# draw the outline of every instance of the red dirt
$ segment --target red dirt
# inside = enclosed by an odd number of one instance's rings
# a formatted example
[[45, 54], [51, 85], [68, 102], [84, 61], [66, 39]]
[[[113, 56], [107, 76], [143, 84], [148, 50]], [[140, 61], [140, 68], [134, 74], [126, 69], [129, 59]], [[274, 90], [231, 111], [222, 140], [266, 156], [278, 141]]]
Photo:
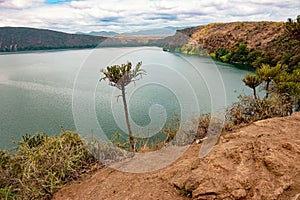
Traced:
[[56, 193], [54, 197], [55, 200], [80, 200], [113, 199], [117, 200], [132, 199], [162, 200], [175, 199], [265, 199], [300, 200], [300, 113], [295, 113], [291, 116], [282, 118], [275, 118], [256, 122], [248, 126], [232, 132], [223, 133], [213, 151], [205, 158], [199, 159], [198, 155], [201, 144], [193, 144], [176, 162], [165, 168], [154, 172], [143, 173], [139, 174], [135, 173], [128, 173], [109, 168], [102, 169], [93, 175], [78, 182], [70, 184]]

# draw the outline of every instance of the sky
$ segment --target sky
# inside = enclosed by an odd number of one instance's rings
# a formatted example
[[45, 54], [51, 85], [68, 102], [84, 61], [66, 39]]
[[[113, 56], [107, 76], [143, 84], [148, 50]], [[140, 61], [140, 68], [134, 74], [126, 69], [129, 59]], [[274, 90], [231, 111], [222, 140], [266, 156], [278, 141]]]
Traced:
[[91, 31], [115, 31], [120, 33], [171, 26], [178, 27], [187, 27], [201, 25], [216, 22], [249, 21], [285, 21], [289, 18], [296, 18], [300, 13], [300, 0], [197, 0], [0, 0], [0, 27], [6, 26], [21, 27], [28, 27], [48, 29], [66, 32], [70, 33], [81, 32], [87, 33]]

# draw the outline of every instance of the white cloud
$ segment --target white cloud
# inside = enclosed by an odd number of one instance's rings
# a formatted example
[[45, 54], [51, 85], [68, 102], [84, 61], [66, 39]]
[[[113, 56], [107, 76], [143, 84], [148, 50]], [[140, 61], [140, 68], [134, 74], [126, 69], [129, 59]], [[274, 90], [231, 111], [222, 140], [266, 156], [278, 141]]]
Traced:
[[170, 26], [189, 26], [205, 24], [212, 22], [247, 21], [256, 21], [265, 20], [284, 21], [290, 17], [294, 18], [299, 14], [300, 6], [300, 2], [292, 0], [277, 1], [269, 0], [250, 0], [246, 1], [240, 0], [192, 0], [188, 1], [176, 0], [113, 0], [109, 1], [89, 0], [74, 1], [57, 4], [46, 4], [44, 0], [0, 0], [0, 26], [27, 26], [41, 28], [46, 28], [71, 32], [81, 31], [84, 32], [105, 30], [120, 31], [120, 32], [159, 27]]
[[27, 8], [33, 6], [39, 5], [45, 1], [43, 0], [0, 0], [0, 8], [3, 7], [1, 8], [18, 9], [22, 9]]

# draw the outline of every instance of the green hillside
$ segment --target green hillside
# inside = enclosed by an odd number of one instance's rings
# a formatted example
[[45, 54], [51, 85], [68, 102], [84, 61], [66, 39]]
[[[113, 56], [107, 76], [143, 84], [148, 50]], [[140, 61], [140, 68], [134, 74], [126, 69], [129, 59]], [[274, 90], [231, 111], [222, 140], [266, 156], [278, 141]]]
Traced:
[[164, 48], [167, 51], [172, 51], [190, 54], [209, 54], [218, 60], [223, 62], [243, 64], [248, 64], [256, 67], [261, 65], [263, 63], [267, 63], [273, 66], [280, 62], [294, 67], [299, 66], [300, 68], [300, 41], [299, 22], [291, 20], [287, 22], [243, 22], [221, 23], [216, 23], [180, 30], [173, 36], [166, 38]]
[[60, 49], [75, 48], [90, 48], [98, 46], [100, 43], [106, 39], [105, 37], [74, 34], [70, 34], [49, 30], [29, 28], [15, 27], [0, 27], [0, 52], [13, 52], [17, 51], [38, 50]]

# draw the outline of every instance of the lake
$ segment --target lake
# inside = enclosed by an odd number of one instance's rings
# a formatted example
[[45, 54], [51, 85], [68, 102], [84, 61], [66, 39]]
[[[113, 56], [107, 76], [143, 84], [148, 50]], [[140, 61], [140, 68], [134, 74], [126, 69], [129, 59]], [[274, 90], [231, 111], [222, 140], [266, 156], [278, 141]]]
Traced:
[[228, 105], [237, 100], [237, 95], [251, 92], [242, 81], [243, 76], [250, 72], [245, 69], [238, 68], [231, 65], [212, 61], [210, 57], [182, 55], [165, 52], [160, 48], [152, 47], [138, 47], [130, 48], [125, 48], [104, 48], [84, 50], [76, 50], [45, 52], [36, 52], [0, 55], [0, 149], [7, 149], [13, 147], [16, 141], [20, 140], [22, 135], [44, 132], [50, 135], [58, 135], [62, 129], [76, 130], [81, 134], [93, 134], [106, 137], [116, 132], [126, 132], [122, 100], [119, 96], [121, 92], [110, 86], [104, 81], [98, 82], [101, 76], [100, 69], [115, 64], [120, 64], [131, 60], [134, 66], [139, 60], [143, 62], [142, 66], [148, 74], [128, 86], [126, 94], [132, 123], [133, 131], [152, 136], [162, 128], [167, 123], [171, 123], [173, 117], [178, 116], [182, 119], [188, 119], [193, 115], [210, 112], [222, 112]]

